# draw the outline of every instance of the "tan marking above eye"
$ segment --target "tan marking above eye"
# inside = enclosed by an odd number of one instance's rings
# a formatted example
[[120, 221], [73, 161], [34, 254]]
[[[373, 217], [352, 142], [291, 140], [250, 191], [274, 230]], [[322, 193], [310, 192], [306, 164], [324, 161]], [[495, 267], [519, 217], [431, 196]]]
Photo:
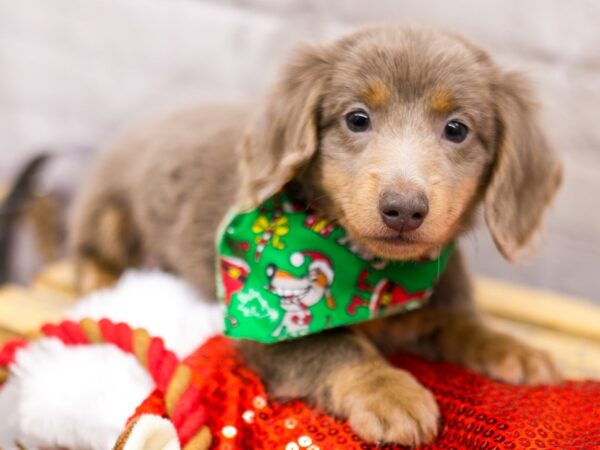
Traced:
[[374, 80], [369, 83], [363, 94], [364, 101], [369, 107], [374, 108], [383, 106], [389, 99], [391, 94], [389, 89], [382, 81], [378, 80]]
[[455, 106], [455, 100], [449, 90], [445, 89], [438, 89], [431, 94], [430, 100], [430, 104], [433, 110], [439, 113], [447, 113], [451, 111]]

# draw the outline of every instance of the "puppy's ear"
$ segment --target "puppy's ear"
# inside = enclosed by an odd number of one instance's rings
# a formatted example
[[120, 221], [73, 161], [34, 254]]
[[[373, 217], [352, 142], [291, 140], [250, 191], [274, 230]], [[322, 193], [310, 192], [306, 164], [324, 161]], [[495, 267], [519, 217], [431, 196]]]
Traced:
[[325, 47], [304, 47], [298, 50], [294, 58], [284, 69], [280, 79], [271, 92], [257, 118], [248, 131], [241, 144], [242, 168], [242, 187], [239, 200], [243, 207], [253, 207], [282, 188], [311, 158], [318, 148], [318, 114], [323, 84], [329, 65]]
[[561, 182], [562, 176], [561, 164], [555, 151], [550, 147], [536, 121], [535, 114], [536, 105], [532, 99], [528, 84], [520, 75], [512, 73], [502, 75], [494, 90], [497, 106], [498, 145], [495, 163], [485, 195], [485, 218], [496, 245], [505, 258], [514, 262], [518, 255], [527, 249], [532, 237], [540, 226], [543, 215]]

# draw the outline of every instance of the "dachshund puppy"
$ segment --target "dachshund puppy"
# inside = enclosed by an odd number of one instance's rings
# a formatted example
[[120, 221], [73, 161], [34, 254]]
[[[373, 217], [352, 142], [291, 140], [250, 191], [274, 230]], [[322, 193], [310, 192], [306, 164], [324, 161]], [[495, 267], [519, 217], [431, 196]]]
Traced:
[[[84, 290], [108, 282], [128, 267], [140, 265], [150, 258], [187, 279], [208, 296], [215, 298], [215, 230], [231, 206], [252, 207], [286, 186], [302, 199], [345, 227], [354, 245], [388, 260], [411, 260], [431, 254], [472, 227], [479, 204], [483, 206], [486, 224], [501, 254], [511, 261], [528, 247], [561, 180], [561, 165], [536, 122], [535, 107], [528, 85], [519, 74], [502, 71], [484, 51], [460, 37], [437, 30], [388, 26], [363, 29], [326, 45], [302, 48], [284, 69], [280, 80], [259, 110], [244, 106], [205, 106], [187, 110], [133, 129], [110, 149], [95, 168], [81, 194], [72, 230], [72, 241]], [[277, 398], [300, 397], [350, 422], [355, 432], [368, 441], [417, 445], [433, 441], [438, 429], [439, 411], [433, 396], [408, 373], [388, 365], [383, 353], [403, 347], [458, 364], [505, 382], [535, 384], [554, 382], [559, 378], [548, 356], [483, 324], [473, 306], [471, 283], [462, 258], [457, 249], [426, 307], [406, 313], [269, 346], [242, 340], [238, 346]]]

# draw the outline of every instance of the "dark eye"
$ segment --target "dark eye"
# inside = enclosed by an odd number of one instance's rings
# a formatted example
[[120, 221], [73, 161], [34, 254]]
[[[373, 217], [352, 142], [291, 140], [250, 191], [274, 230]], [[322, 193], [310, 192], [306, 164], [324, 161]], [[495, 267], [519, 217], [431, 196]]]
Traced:
[[462, 123], [456, 120], [450, 120], [446, 125], [444, 131], [444, 138], [455, 143], [461, 143], [466, 139], [469, 132], [469, 128]]
[[362, 132], [367, 131], [370, 127], [370, 119], [368, 113], [362, 110], [356, 110], [348, 113], [345, 117], [346, 124], [350, 131], [355, 132]]

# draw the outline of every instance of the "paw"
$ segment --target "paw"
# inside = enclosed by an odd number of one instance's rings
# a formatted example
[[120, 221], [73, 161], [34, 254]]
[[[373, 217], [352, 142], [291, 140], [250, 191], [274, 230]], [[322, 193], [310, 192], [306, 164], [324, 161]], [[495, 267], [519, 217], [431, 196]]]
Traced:
[[544, 352], [533, 348], [511, 337], [498, 333], [490, 332], [490, 335], [480, 340], [473, 339], [471, 348], [465, 350], [466, 359], [464, 363], [467, 367], [485, 374], [494, 379], [505, 382], [515, 384], [540, 385], [560, 382], [561, 378], [550, 356]]
[[[342, 407], [341, 415], [345, 416], [356, 434], [368, 442], [379, 443], [394, 443], [409, 446], [416, 446], [432, 442], [437, 434], [440, 413], [433, 395], [406, 372], [385, 365], [372, 370], [349, 374], [345, 382], [333, 389], [333, 401]], [[341, 394], [343, 398], [334, 398]]]

